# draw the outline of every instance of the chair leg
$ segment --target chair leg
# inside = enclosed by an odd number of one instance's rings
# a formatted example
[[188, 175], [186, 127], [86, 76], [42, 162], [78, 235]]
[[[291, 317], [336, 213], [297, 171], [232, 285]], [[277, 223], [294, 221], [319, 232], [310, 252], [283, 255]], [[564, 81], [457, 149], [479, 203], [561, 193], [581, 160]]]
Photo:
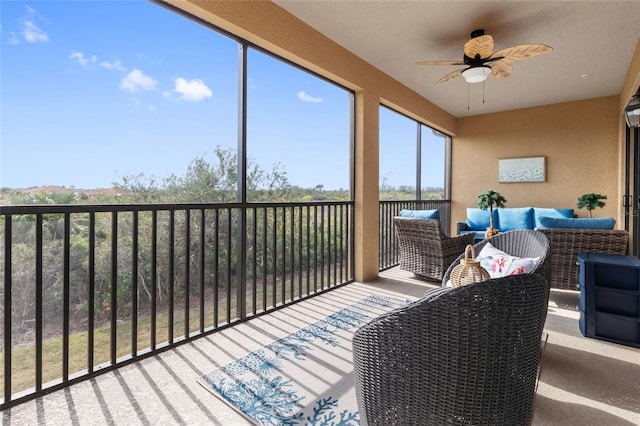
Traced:
[[536, 378], [535, 392], [537, 393], [538, 386], [540, 377], [541, 377], [542, 368], [542, 364], [544, 352], [548, 339], [549, 333], [545, 332], [543, 332], [541, 341], [540, 345], [541, 345], [540, 357], [537, 375]]

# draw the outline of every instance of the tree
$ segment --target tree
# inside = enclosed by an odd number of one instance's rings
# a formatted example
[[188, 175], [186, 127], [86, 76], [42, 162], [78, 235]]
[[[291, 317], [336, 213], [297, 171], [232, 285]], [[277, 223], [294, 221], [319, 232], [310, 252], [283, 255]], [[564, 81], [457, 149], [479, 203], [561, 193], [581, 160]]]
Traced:
[[588, 210], [590, 219], [592, 216], [592, 210], [598, 207], [602, 208], [606, 204], [600, 200], [607, 199], [607, 196], [599, 194], [593, 193], [587, 193], [589, 194], [584, 194], [578, 198], [577, 207], [579, 209], [586, 208]]
[[507, 201], [502, 195], [493, 189], [490, 189], [478, 195], [477, 205], [480, 209], [485, 210], [488, 208], [490, 211], [490, 226], [487, 232], [487, 236], [495, 234], [493, 219], [493, 209], [494, 205], [498, 208], [504, 207], [504, 205]]
[[[214, 160], [199, 156], [191, 160], [184, 175], [171, 174], [162, 178], [146, 177], [142, 174], [122, 177], [120, 182], [114, 182], [113, 186], [128, 194], [133, 202], [178, 203], [208, 203], [237, 202], [238, 166], [237, 154], [234, 149], [217, 146], [214, 151]], [[286, 171], [281, 163], [274, 164], [271, 170], [265, 170], [252, 159], [247, 160], [247, 198], [251, 201], [283, 201], [286, 197], [290, 190]]]

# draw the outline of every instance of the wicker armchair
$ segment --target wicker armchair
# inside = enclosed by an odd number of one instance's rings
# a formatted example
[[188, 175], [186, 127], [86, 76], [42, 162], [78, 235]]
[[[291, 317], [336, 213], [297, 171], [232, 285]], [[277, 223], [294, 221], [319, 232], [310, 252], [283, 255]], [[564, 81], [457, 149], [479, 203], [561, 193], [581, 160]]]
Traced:
[[457, 288], [442, 287], [427, 292], [422, 299], [378, 317], [357, 330], [353, 338], [353, 351], [355, 390], [362, 425], [519, 425], [530, 424], [540, 357], [547, 285], [544, 277], [538, 274], [524, 274], [505, 277]]
[[464, 252], [466, 245], [473, 244], [473, 234], [461, 235], [453, 237], [449, 237], [443, 233], [440, 221], [436, 219], [418, 219], [399, 217], [394, 217], [394, 222], [398, 239], [400, 260], [399, 265], [400, 269], [412, 272], [418, 277], [433, 280], [441, 280], [445, 271], [454, 259]]
[[551, 288], [578, 290], [578, 276], [579, 268], [577, 264], [578, 252], [593, 252], [623, 255], [627, 254], [629, 238], [629, 233], [624, 230], [596, 230], [592, 229], [538, 228], [538, 230], [547, 236], [550, 246], [547, 278]]
[[[474, 244], [475, 253], [478, 255], [487, 242], [491, 242], [492, 245], [512, 256], [523, 258], [531, 258], [540, 257], [538, 264], [531, 273], [539, 274], [546, 277], [550, 247], [547, 237], [542, 233], [535, 230], [522, 229], [503, 232]], [[457, 266], [464, 257], [464, 252], [451, 264], [445, 273], [441, 284], [445, 285], [449, 278], [454, 267]]]

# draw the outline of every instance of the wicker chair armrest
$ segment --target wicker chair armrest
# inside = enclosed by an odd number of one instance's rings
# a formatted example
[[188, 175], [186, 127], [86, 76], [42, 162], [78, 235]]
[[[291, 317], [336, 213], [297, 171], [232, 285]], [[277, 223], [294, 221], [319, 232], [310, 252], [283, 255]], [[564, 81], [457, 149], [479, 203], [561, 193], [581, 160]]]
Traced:
[[468, 224], [465, 222], [456, 222], [456, 232], [457, 234], [461, 234], [462, 231], [466, 231], [469, 230]]
[[453, 255], [454, 256], [464, 255], [464, 252], [467, 245], [474, 245], [474, 235], [470, 233], [468, 234], [459, 235], [451, 237], [445, 237], [442, 239], [443, 251], [444, 255], [447, 256]]

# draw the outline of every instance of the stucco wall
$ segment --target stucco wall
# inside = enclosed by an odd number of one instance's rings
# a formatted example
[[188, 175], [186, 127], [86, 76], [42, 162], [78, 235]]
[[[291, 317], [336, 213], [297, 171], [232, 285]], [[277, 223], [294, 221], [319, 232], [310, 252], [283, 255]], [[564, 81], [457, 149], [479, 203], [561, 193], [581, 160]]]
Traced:
[[[611, 216], [617, 218], [619, 201], [618, 193], [618, 129], [619, 125], [618, 96], [608, 97], [498, 113], [458, 119], [458, 136], [453, 140], [452, 222], [465, 220], [467, 207], [476, 207], [477, 194], [491, 188], [497, 190], [508, 200], [507, 207], [519, 207], [528, 206], [576, 208], [577, 197], [585, 193], [601, 193], [608, 197], [605, 207], [594, 211], [596, 217]], [[537, 157], [546, 156], [546, 183], [498, 183], [498, 158]], [[588, 217], [587, 210], [575, 210], [580, 217]]]

